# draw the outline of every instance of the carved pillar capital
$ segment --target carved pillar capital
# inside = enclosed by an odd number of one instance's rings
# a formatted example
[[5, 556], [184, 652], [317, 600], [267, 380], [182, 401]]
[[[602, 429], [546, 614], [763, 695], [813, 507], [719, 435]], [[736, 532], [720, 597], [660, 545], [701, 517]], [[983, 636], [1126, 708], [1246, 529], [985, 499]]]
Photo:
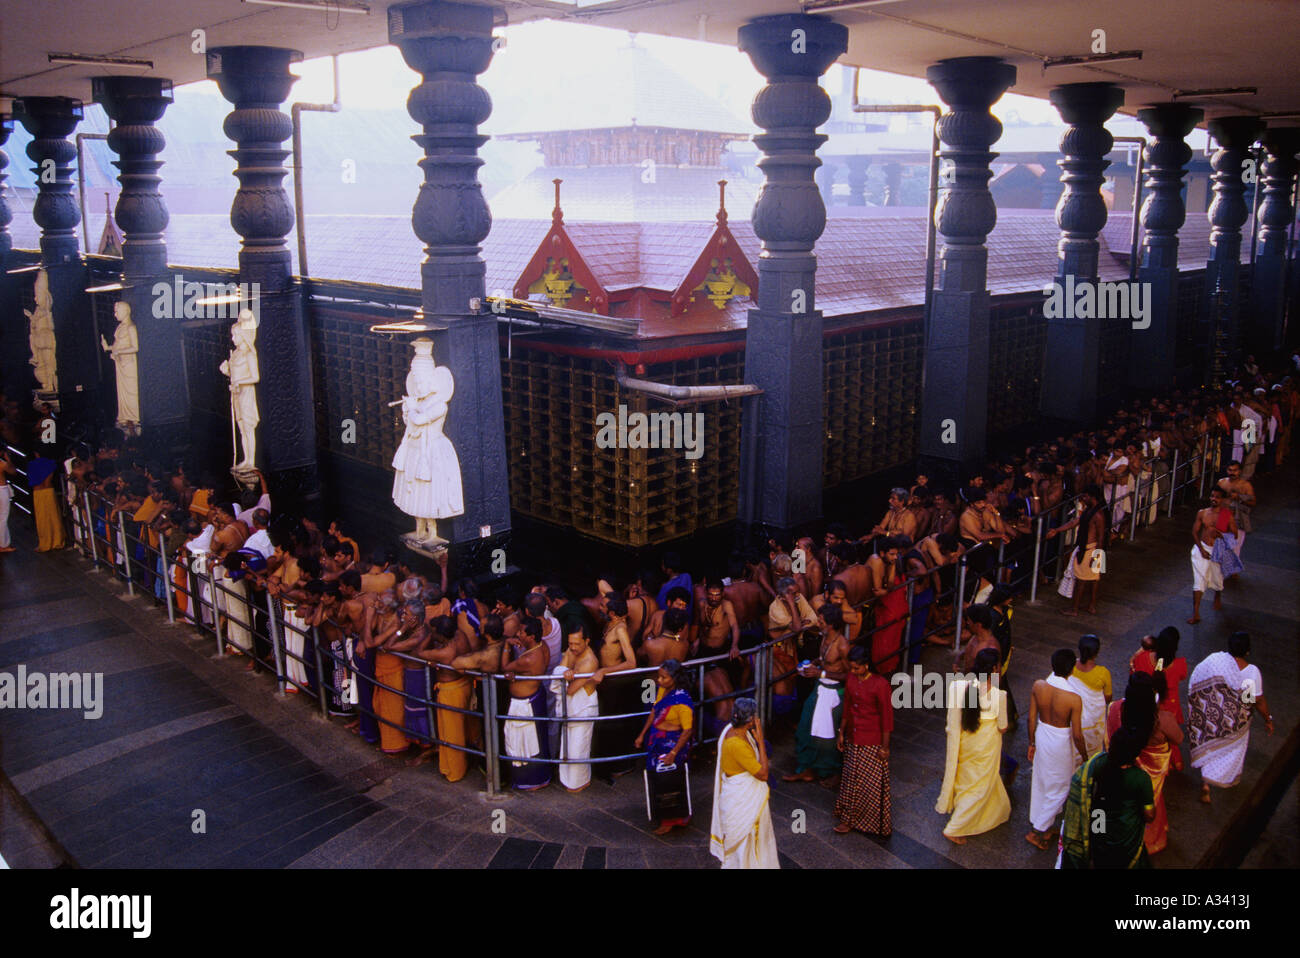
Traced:
[[33, 220], [42, 228], [41, 247], [43, 264], [48, 266], [80, 259], [76, 229], [79, 222], [79, 207], [74, 193], [76, 148], [67, 138], [74, 132], [83, 115], [81, 101], [65, 97], [26, 97], [15, 101], [15, 115], [34, 138], [27, 148], [27, 154], [33, 162], [38, 192], [32, 211]]
[[1171, 102], [1138, 110], [1138, 117], [1153, 137], [1144, 150], [1147, 194], [1142, 204], [1141, 219], [1143, 229], [1142, 260], [1144, 266], [1177, 268], [1178, 230], [1185, 222], [1185, 208], [1181, 193], [1186, 166], [1193, 152], [1184, 140], [1203, 117], [1203, 110]]

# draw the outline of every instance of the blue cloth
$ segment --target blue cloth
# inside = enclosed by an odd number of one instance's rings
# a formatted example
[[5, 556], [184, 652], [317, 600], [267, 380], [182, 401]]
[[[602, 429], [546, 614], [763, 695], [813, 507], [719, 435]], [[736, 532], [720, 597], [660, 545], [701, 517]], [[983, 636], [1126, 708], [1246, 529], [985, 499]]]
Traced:
[[663, 585], [657, 595], [657, 601], [660, 608], [667, 608], [667, 594], [670, 589], [677, 587], [683, 587], [691, 597], [688, 605], [688, 621], [693, 621], [695, 603], [693, 588], [693, 581], [689, 573], [679, 573]]
[[[527, 758], [550, 759], [550, 753], [547, 723], [537, 722], [536, 726], [538, 746], [538, 752], [531, 756], [519, 756], [508, 763], [511, 773], [511, 783], [518, 790], [534, 790], [550, 783], [553, 772], [553, 766], [544, 762], [532, 762], [524, 761], [518, 765], [513, 762]], [[547, 716], [545, 685], [541, 685], [537, 691], [526, 700], [534, 716], [541, 718]]]
[[1215, 540], [1210, 559], [1220, 565], [1223, 578], [1243, 572], [1244, 565], [1233, 549], [1236, 541], [1235, 536], [1229, 533], [1225, 533]]
[[34, 488], [51, 476], [57, 468], [57, 463], [47, 458], [37, 456], [29, 461], [27, 468], [27, 477], [29, 488]]
[[413, 699], [429, 699], [425, 668], [421, 667], [409, 668], [404, 669], [404, 725], [409, 735], [417, 739], [423, 744], [432, 738], [428, 717], [427, 706]]
[[362, 652], [354, 648], [353, 657], [353, 664], [355, 668], [355, 679], [358, 683], [358, 707], [360, 723], [359, 728], [360, 737], [369, 744], [378, 744], [380, 737], [379, 724], [373, 713], [374, 673], [374, 650]]
[[[661, 730], [656, 726], [671, 706], [682, 705], [693, 710], [695, 706], [689, 693], [681, 689], [675, 689], [662, 697], [653, 707], [653, 717], [646, 743], [647, 752], [646, 759], [646, 766], [649, 771], [655, 771], [660, 758], [668, 754], [676, 746], [682, 735], [682, 730]], [[686, 757], [679, 752], [678, 759], [679, 763]]]
[[911, 626], [909, 631], [907, 665], [914, 665], [920, 662], [926, 628], [931, 605], [934, 598], [934, 589], [930, 587], [918, 592], [914, 592], [913, 598]]
[[481, 624], [479, 619], [477, 606], [475, 602], [463, 598], [459, 598], [451, 605], [451, 615], [454, 617], [463, 612], [472, 626], [476, 635], [481, 634]]

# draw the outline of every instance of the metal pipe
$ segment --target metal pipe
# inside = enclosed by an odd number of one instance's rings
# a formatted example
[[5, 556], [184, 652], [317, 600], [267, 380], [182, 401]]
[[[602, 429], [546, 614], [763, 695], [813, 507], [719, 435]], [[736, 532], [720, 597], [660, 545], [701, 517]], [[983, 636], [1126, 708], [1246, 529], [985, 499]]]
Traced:
[[[220, 620], [217, 610], [217, 588], [212, 567], [212, 556], [205, 560], [205, 575], [207, 579], [210, 591], [210, 610], [212, 617], [212, 626], [218, 649], [217, 656], [220, 658], [225, 656], [223, 637], [221, 633]], [[201, 597], [200, 601], [196, 603], [199, 623], [201, 630], [203, 613]]]
[[75, 139], [77, 162], [77, 173], [83, 237], [82, 238], [84, 255], [89, 255], [88, 215], [86, 209], [85, 172], [82, 144], [85, 139], [102, 140], [107, 140], [107, 134], [89, 133], [77, 133]]
[[1119, 136], [1112, 139], [1116, 143], [1123, 142], [1140, 144], [1135, 167], [1135, 178], [1132, 202], [1132, 218], [1130, 234], [1130, 281], [1136, 281], [1138, 264], [1137, 256], [1139, 236], [1139, 215], [1144, 171], [1145, 151], [1147, 139], [1141, 136]]
[[[938, 181], [938, 169], [940, 142], [937, 125], [943, 109], [935, 104], [860, 104], [858, 97], [860, 68], [854, 67], [851, 100], [851, 110], [856, 113], [931, 113], [933, 117], [930, 155], [928, 167], [927, 231], [923, 321], [923, 347], [930, 342], [930, 327], [933, 299], [937, 241], [935, 216], [937, 205]], [[921, 379], [924, 388], [926, 370], [923, 351]]]
[[134, 597], [135, 593], [131, 565], [131, 550], [128, 543], [125, 522], [125, 516], [123, 512], [118, 512], [118, 530], [122, 555], [124, 574], [129, 596]]
[[426, 702], [425, 703], [427, 720], [429, 724], [429, 731], [430, 743], [439, 742], [437, 735], [436, 708], [434, 704], [435, 692], [435, 686], [433, 676], [427, 661], [424, 665], [425, 683], [426, 688], [425, 693]]
[[957, 593], [955, 599], [955, 615], [956, 619], [954, 641], [954, 650], [960, 649], [963, 629], [964, 619], [965, 585], [966, 581], [967, 563], [966, 557], [964, 555], [959, 562], [958, 572]]
[[1179, 460], [1178, 449], [1174, 449], [1170, 485], [1169, 500], [1167, 504], [1166, 513], [1167, 518], [1171, 518], [1173, 513], [1175, 496], [1177, 488], [1177, 474], [1179, 466]]
[[621, 363], [616, 366], [616, 382], [625, 389], [667, 399], [680, 400], [708, 401], [760, 395], [764, 392], [759, 386], [746, 384], [734, 385], [684, 386], [659, 383], [647, 380], [628, 377], [626, 367]]
[[162, 567], [163, 588], [169, 624], [175, 624], [174, 605], [174, 600], [172, 592], [172, 570], [165, 551], [166, 546], [164, 540], [160, 538], [159, 554]]
[[1258, 223], [1258, 213], [1261, 201], [1262, 193], [1260, 186], [1263, 158], [1263, 147], [1257, 146], [1252, 150], [1255, 173], [1255, 179], [1252, 185], [1251, 239], [1250, 256], [1252, 295], [1256, 284], [1254, 271], [1257, 257]]
[[99, 563], [95, 538], [93, 514], [91, 510], [89, 498], [89, 489], [83, 492], [84, 501], [88, 526], [92, 563], [92, 569], [97, 571]]
[[[317, 682], [318, 704], [322, 718], [328, 721], [329, 715], [327, 692], [328, 687], [325, 679], [324, 660], [321, 649], [318, 626], [312, 625], [311, 630], [317, 673]], [[334, 661], [331, 656], [330, 661]]]
[[496, 719], [497, 707], [496, 680], [489, 675], [482, 679], [483, 691], [482, 701], [484, 728], [484, 741], [486, 770], [486, 788], [488, 796], [497, 796], [501, 790], [501, 773], [499, 757], [498, 724]]
[[[275, 611], [272, 596], [267, 592], [266, 601], [268, 616], [268, 637], [272, 643], [273, 661], [276, 672], [279, 694], [283, 695], [286, 691], [286, 675], [284, 641], [280, 623]], [[253, 646], [250, 655], [256, 663], [255, 646], [256, 632], [255, 621], [249, 621], [250, 642]], [[250, 620], [253, 619], [251, 605], [245, 603], [250, 613]]]
[[1045, 515], [1038, 515], [1035, 522], [1035, 536], [1030, 595], [1030, 603], [1037, 602], [1037, 596], [1045, 522]]
[[305, 279], [310, 275], [307, 261], [303, 177], [303, 155], [301, 125], [301, 113], [305, 111], [338, 113], [341, 109], [338, 57], [336, 53], [331, 59], [332, 65], [334, 98], [331, 104], [296, 102], [291, 105], [292, 135], [292, 158], [294, 181], [295, 218], [297, 234], [299, 276]]

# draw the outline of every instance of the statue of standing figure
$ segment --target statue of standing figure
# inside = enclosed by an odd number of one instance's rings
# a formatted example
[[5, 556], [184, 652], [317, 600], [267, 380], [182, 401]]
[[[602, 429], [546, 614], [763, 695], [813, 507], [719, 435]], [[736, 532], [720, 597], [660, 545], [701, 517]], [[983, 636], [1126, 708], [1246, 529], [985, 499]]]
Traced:
[[127, 436], [138, 435], [140, 430], [140, 421], [137, 359], [139, 348], [138, 331], [132, 319], [130, 306], [126, 301], [118, 301], [114, 307], [114, 314], [118, 322], [112, 344], [101, 335], [101, 347], [112, 356], [116, 371], [117, 414], [116, 424]]
[[405, 513], [417, 519], [416, 531], [403, 537], [409, 545], [427, 548], [439, 546], [447, 541], [437, 536], [436, 520], [461, 515], [464, 511], [460, 465], [454, 446], [443, 430], [455, 381], [449, 368], [434, 365], [432, 340], [420, 338], [413, 341], [414, 354], [406, 381], [406, 394], [400, 401], [406, 429], [392, 462], [395, 473], [392, 495], [394, 503]]
[[49, 277], [46, 269], [41, 269], [36, 273], [35, 286], [35, 306], [33, 310], [23, 310], [30, 321], [29, 339], [32, 356], [30, 363], [34, 368], [41, 392], [55, 394], [58, 390], [56, 342], [53, 313], [53, 299], [49, 284]]
[[[232, 419], [232, 432], [237, 434], [239, 441], [235, 451], [235, 462], [232, 470], [236, 475], [255, 471], [256, 443], [256, 430], [260, 420], [256, 391], [260, 377], [257, 354], [255, 349], [257, 322], [252, 310], [244, 309], [239, 312], [237, 321], [230, 330], [235, 348], [218, 369], [230, 379]], [[241, 447], [243, 455], [241, 460], [239, 453]]]

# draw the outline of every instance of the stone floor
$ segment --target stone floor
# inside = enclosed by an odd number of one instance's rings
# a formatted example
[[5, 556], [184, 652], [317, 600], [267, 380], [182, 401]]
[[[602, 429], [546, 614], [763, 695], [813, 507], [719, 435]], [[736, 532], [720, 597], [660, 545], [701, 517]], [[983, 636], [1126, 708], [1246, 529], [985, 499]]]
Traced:
[[[693, 771], [694, 825], [662, 839], [648, 833], [641, 776], [633, 774], [573, 796], [556, 786], [531, 794], [487, 795], [481, 771], [452, 786], [429, 767], [413, 769], [366, 746], [297, 697], [277, 697], [270, 679], [245, 674], [239, 660], [214, 658], [212, 644], [136, 597], [70, 551], [38, 556], [20, 517], [13, 518], [17, 552], [0, 559], [0, 670], [103, 672], [105, 712], [94, 721], [72, 711], [0, 711], [0, 853], [11, 867], [413, 867], [574, 868], [712, 867], [706, 845], [713, 763], [698, 760]], [[1277, 730], [1271, 739], [1256, 721], [1243, 783], [1201, 806], [1195, 772], [1173, 773], [1166, 786], [1171, 824], [1169, 848], [1155, 859], [1158, 867], [1211, 866], [1233, 852], [1224, 846], [1269, 790], [1284, 797], [1243, 867], [1297, 866], [1296, 787], [1277, 780], [1300, 739], [1297, 579], [1300, 506], [1294, 464], [1261, 481], [1257, 528], [1245, 546], [1247, 573], [1225, 593], [1225, 609], [1193, 628], [1182, 624], [1189, 613], [1191, 510], [1185, 508], [1112, 551], [1098, 616], [1073, 620], [1057, 614], [1065, 604], [1049, 587], [1036, 605], [1022, 599], [1016, 612], [1011, 687], [1024, 710], [1032, 680], [1047, 675], [1050, 653], [1092, 630], [1103, 637], [1102, 661], [1116, 676], [1119, 695], [1139, 636], [1173, 622], [1184, 633], [1180, 651], [1194, 664], [1238, 628], [1251, 632]], [[783, 867], [1049, 868], [1055, 858], [1025, 843], [1029, 789], [1024, 722], [1004, 743], [1023, 768], [1012, 789], [1012, 821], [958, 848], [941, 835], [945, 819], [934, 811], [943, 762], [942, 714], [934, 709], [899, 712], [892, 761], [894, 835], [886, 840], [832, 834], [834, 794], [814, 785], [774, 783], [771, 805]], [[791, 763], [790, 735], [776, 732], [775, 761], [784, 772]], [[943, 670], [947, 652], [926, 649], [926, 670]]]

